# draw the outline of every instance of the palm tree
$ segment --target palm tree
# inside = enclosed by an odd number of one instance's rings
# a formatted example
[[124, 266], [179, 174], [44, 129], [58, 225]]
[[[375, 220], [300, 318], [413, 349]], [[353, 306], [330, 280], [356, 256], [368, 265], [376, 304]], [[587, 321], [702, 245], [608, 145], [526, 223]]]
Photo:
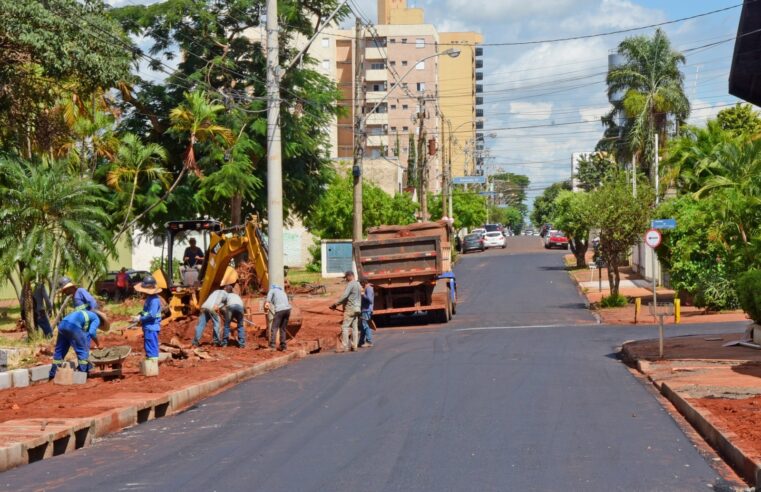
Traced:
[[0, 267], [0, 275], [10, 280], [24, 309], [22, 315], [28, 332], [31, 333], [33, 325], [31, 282], [38, 275], [43, 278], [57, 278], [59, 273], [70, 269], [95, 275], [105, 268], [107, 254], [113, 251], [109, 229], [109, 218], [104, 210], [107, 203], [103, 198], [104, 188], [90, 179], [69, 175], [66, 162], [33, 163], [15, 158], [3, 157], [0, 161]]
[[617, 52], [627, 60], [624, 64], [610, 69], [607, 76], [608, 94], [611, 100], [616, 99], [616, 95], [623, 94], [623, 98], [614, 104], [614, 108], [605, 121], [611, 125], [617, 112], [622, 110], [628, 119], [625, 129], [625, 137], [634, 156], [639, 162], [643, 170], [650, 172], [654, 159], [654, 137], [656, 133], [664, 144], [667, 136], [667, 128], [672, 120], [679, 128], [684, 122], [690, 113], [690, 104], [684, 92], [683, 75], [678, 67], [686, 61], [684, 55], [672, 49], [670, 41], [663, 31], [658, 28], [652, 38], [641, 36], [628, 38], [620, 43]]
[[114, 157], [114, 161], [106, 177], [106, 183], [118, 193], [128, 193], [127, 206], [124, 213], [124, 220], [115, 237], [115, 242], [126, 231], [132, 212], [137, 192], [141, 181], [151, 182], [159, 181], [164, 188], [168, 185], [168, 172], [160, 165], [166, 160], [167, 156], [165, 149], [159, 145], [154, 143], [144, 144], [135, 134], [127, 134], [122, 137], [120, 145]]

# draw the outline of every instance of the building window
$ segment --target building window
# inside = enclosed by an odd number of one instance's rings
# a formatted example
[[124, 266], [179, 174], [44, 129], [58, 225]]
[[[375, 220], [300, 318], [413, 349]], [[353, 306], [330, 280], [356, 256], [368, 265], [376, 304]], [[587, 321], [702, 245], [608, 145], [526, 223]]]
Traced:
[[408, 64], [409, 63], [405, 60], [402, 61], [402, 66], [407, 66]]
[[416, 41], [416, 48], [424, 48], [425, 46], [425, 42], [424, 38], [417, 38]]
[[393, 104], [391, 106], [390, 104], [390, 108], [391, 110], [395, 110], [397, 109], [397, 105]]
[[401, 40], [402, 44], [407, 44], [407, 38], [402, 38]]
[[408, 110], [409, 108], [407, 104], [403, 104], [405, 105], [402, 105], [402, 109], [404, 110]]
[[403, 131], [405, 132], [409, 131], [409, 127], [405, 126], [403, 126]]
[[406, 83], [402, 83], [401, 85], [403, 89], [407, 89], [408, 87], [408, 83], [404, 82]]
[[330, 38], [323, 37], [321, 43], [323, 48], [328, 48], [330, 44], [329, 39]]
[[389, 63], [392, 67], [396, 65], [396, 61], [390, 61]]
[[392, 132], [396, 132], [397, 131], [397, 127], [393, 126], [392, 125], [391, 130]]
[[393, 44], [396, 43], [396, 39], [395, 38], [391, 38], [390, 37], [389, 42]]
[[326, 60], [328, 59], [322, 61], [322, 68], [325, 70], [329, 70], [330, 68], [330, 60]]
[[425, 90], [425, 83], [423, 82], [418, 82], [416, 85], [417, 91], [420, 92], [424, 92]]
[[382, 62], [373, 62], [375, 63], [371, 63], [370, 68], [372, 70], [382, 70], [386, 68], [384, 63]]
[[423, 61], [419, 62], [415, 65], [416, 70], [424, 70], [425, 68], [425, 62]]
[[378, 83], [376, 84], [372, 84], [372, 92], [381, 92], [386, 90], [386, 86], [385, 83]]

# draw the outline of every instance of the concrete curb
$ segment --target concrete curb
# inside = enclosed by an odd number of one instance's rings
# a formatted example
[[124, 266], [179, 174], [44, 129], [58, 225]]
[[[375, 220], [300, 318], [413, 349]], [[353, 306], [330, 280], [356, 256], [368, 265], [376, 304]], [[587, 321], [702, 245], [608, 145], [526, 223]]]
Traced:
[[713, 448], [717, 450], [732, 468], [753, 486], [757, 488], [761, 487], [761, 464], [751, 459], [747, 453], [732, 442], [738, 437], [730, 431], [719, 429], [714, 422], [710, 411], [693, 406], [676, 391], [670, 387], [665, 381], [660, 387], [661, 392], [678, 410]]
[[0, 437], [8, 438], [10, 442], [0, 447], [0, 472], [22, 465], [65, 454], [90, 445], [94, 439], [158, 418], [179, 413], [201, 400], [209, 397], [243, 381], [284, 366], [292, 361], [303, 358], [322, 349], [330, 348], [330, 340], [324, 339], [308, 342], [296, 351], [257, 363], [247, 368], [192, 385], [178, 390], [162, 394], [136, 393], [126, 393], [89, 403], [93, 406], [101, 406], [105, 403], [113, 404], [115, 408], [88, 418], [70, 419], [29, 419], [9, 421], [0, 424]]

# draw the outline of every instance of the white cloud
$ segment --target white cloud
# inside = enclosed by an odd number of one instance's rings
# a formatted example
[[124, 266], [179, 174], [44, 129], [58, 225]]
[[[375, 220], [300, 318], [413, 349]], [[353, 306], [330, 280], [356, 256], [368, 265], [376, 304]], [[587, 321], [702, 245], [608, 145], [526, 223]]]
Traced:
[[550, 119], [552, 113], [553, 103], [549, 102], [538, 103], [522, 102], [511, 102], [509, 105], [511, 114], [515, 115], [517, 119], [530, 120], [546, 120]]
[[514, 22], [526, 17], [540, 15], [545, 16], [549, 13], [554, 17], [561, 17], [574, 10], [583, 8], [585, 4], [595, 3], [595, 0], [535, 0], [531, 1], [521, 0], [446, 0], [445, 11], [450, 12], [456, 12], [459, 17], [465, 20], [485, 24]]

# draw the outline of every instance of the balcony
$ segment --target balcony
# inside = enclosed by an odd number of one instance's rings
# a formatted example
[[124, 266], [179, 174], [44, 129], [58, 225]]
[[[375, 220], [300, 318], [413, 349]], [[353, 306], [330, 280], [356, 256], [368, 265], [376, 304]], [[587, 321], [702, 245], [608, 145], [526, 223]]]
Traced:
[[368, 115], [367, 114], [366, 125], [388, 125], [388, 113], [373, 113]]
[[386, 60], [386, 48], [370, 47], [365, 48], [365, 59], [369, 61], [370, 60]]
[[482, 69], [484, 65], [483, 59], [476, 59], [475, 64], [475, 68], [478, 69]]
[[476, 81], [481, 81], [484, 79], [484, 75], [483, 72], [477, 72], [476, 71], [475, 76]]
[[367, 147], [388, 147], [388, 136], [384, 135], [367, 135]]
[[479, 96], [475, 98], [475, 103], [478, 107], [479, 106], [484, 104], [484, 98]]
[[483, 55], [483, 48], [481, 47], [476, 47], [475, 50], [475, 56], [478, 57], [482, 57]]
[[365, 96], [367, 103], [371, 103], [374, 105], [382, 100], [388, 95], [388, 91], [367, 91]]
[[381, 69], [373, 70], [371, 69], [366, 71], [366, 76], [365, 74], [366, 81], [371, 82], [388, 82], [388, 71], [385, 69]]

